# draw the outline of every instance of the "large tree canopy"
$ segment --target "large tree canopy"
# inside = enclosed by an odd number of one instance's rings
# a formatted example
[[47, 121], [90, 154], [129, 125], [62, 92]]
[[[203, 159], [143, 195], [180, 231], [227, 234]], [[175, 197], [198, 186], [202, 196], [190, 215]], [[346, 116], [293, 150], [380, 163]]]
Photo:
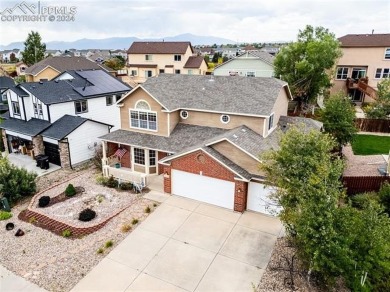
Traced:
[[366, 111], [367, 115], [370, 118], [385, 119], [390, 119], [390, 79], [386, 78], [378, 84], [378, 88], [377, 97], [376, 101], [370, 105], [366, 107]]
[[46, 50], [46, 44], [42, 43], [41, 35], [37, 32], [31, 31], [28, 35], [27, 39], [24, 43], [25, 47], [23, 52], [22, 53], [22, 59], [25, 64], [29, 66], [30, 66], [44, 59], [44, 55]]
[[298, 40], [282, 48], [274, 60], [275, 71], [275, 75], [288, 82], [293, 95], [305, 101], [313, 100], [325, 89], [331, 87], [329, 72], [334, 66], [337, 60], [342, 54], [339, 46], [339, 42], [333, 33], [322, 27], [313, 27], [308, 25], [303, 31], [299, 30]]

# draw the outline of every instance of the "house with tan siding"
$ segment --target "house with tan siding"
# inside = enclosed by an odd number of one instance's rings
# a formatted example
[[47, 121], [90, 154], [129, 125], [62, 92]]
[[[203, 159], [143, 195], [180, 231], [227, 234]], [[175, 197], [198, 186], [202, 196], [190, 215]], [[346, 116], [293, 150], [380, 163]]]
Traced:
[[287, 83], [275, 78], [251, 78], [235, 76], [216, 76], [160, 74], [139, 85], [116, 103], [120, 107], [121, 129], [101, 137], [103, 152], [103, 172], [106, 177], [112, 176], [122, 181], [129, 181], [146, 186], [157, 177], [161, 177], [161, 188], [164, 192], [201, 201], [242, 212], [247, 209], [268, 213], [273, 209], [272, 204], [267, 204], [271, 190], [264, 185], [264, 174], [258, 168], [260, 154], [267, 150], [278, 147], [278, 129], [283, 121], [286, 126], [293, 120], [286, 121], [287, 109], [291, 94]]
[[377, 84], [385, 78], [390, 78], [390, 34], [350, 34], [339, 38], [340, 44], [343, 54], [338, 61], [335, 70], [333, 78], [333, 86], [330, 93], [335, 93], [341, 91], [349, 95], [353, 101], [362, 101], [369, 102], [374, 100], [376, 96]]
[[196, 56], [195, 52], [190, 42], [133, 42], [127, 52], [128, 54], [128, 62], [127, 66], [129, 75], [135, 82], [140, 83], [145, 82], [147, 78], [156, 76], [163, 73], [170, 74], [206, 75], [207, 65], [202, 56]]

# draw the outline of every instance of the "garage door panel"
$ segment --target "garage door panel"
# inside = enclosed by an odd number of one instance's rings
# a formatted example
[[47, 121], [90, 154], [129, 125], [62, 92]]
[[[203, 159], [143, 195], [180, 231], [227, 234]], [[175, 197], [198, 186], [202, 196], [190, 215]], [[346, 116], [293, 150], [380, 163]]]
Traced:
[[274, 191], [274, 188], [263, 184], [258, 183], [250, 182], [248, 188], [247, 209], [250, 210], [276, 216], [281, 211], [281, 207], [277, 203], [277, 202], [270, 197]]
[[185, 197], [223, 207], [233, 209], [234, 205], [234, 190], [235, 186], [234, 182], [227, 181], [181, 171], [176, 170], [172, 170], [171, 177], [172, 175], [172, 193], [176, 195]]

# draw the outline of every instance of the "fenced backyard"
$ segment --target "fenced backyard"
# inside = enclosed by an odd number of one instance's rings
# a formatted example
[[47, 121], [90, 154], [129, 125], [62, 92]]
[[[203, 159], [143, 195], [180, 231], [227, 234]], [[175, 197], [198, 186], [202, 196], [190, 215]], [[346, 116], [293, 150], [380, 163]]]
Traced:
[[390, 176], [359, 176], [355, 177], [349, 176], [344, 176], [342, 179], [344, 187], [346, 188], [348, 196], [349, 195], [354, 195], [360, 193], [375, 191], [375, 192], [379, 191], [380, 188], [383, 183], [388, 182], [390, 183]]
[[390, 120], [386, 119], [374, 119], [360, 118], [356, 118], [355, 120], [355, 124], [359, 131], [368, 132], [373, 132], [390, 133]]

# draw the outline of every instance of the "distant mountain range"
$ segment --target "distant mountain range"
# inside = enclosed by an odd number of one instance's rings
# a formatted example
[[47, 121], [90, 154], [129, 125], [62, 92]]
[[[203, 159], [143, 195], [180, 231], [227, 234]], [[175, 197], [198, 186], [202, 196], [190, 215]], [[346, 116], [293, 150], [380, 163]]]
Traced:
[[[46, 45], [47, 49], [57, 49], [62, 50], [74, 48], [75, 49], [128, 49], [134, 41], [190, 41], [194, 45], [209, 45], [218, 44], [216, 45], [225, 44], [234, 44], [235, 41], [227, 39], [211, 36], [199, 36], [187, 33], [171, 37], [167, 37], [155, 39], [142, 39], [135, 37], [117, 37], [101, 39], [82, 39], [70, 42], [58, 41], [47, 42]], [[24, 49], [24, 45], [23, 42], [14, 42], [7, 45], [0, 45], [0, 50], [13, 49], [15, 48], [20, 49]]]

